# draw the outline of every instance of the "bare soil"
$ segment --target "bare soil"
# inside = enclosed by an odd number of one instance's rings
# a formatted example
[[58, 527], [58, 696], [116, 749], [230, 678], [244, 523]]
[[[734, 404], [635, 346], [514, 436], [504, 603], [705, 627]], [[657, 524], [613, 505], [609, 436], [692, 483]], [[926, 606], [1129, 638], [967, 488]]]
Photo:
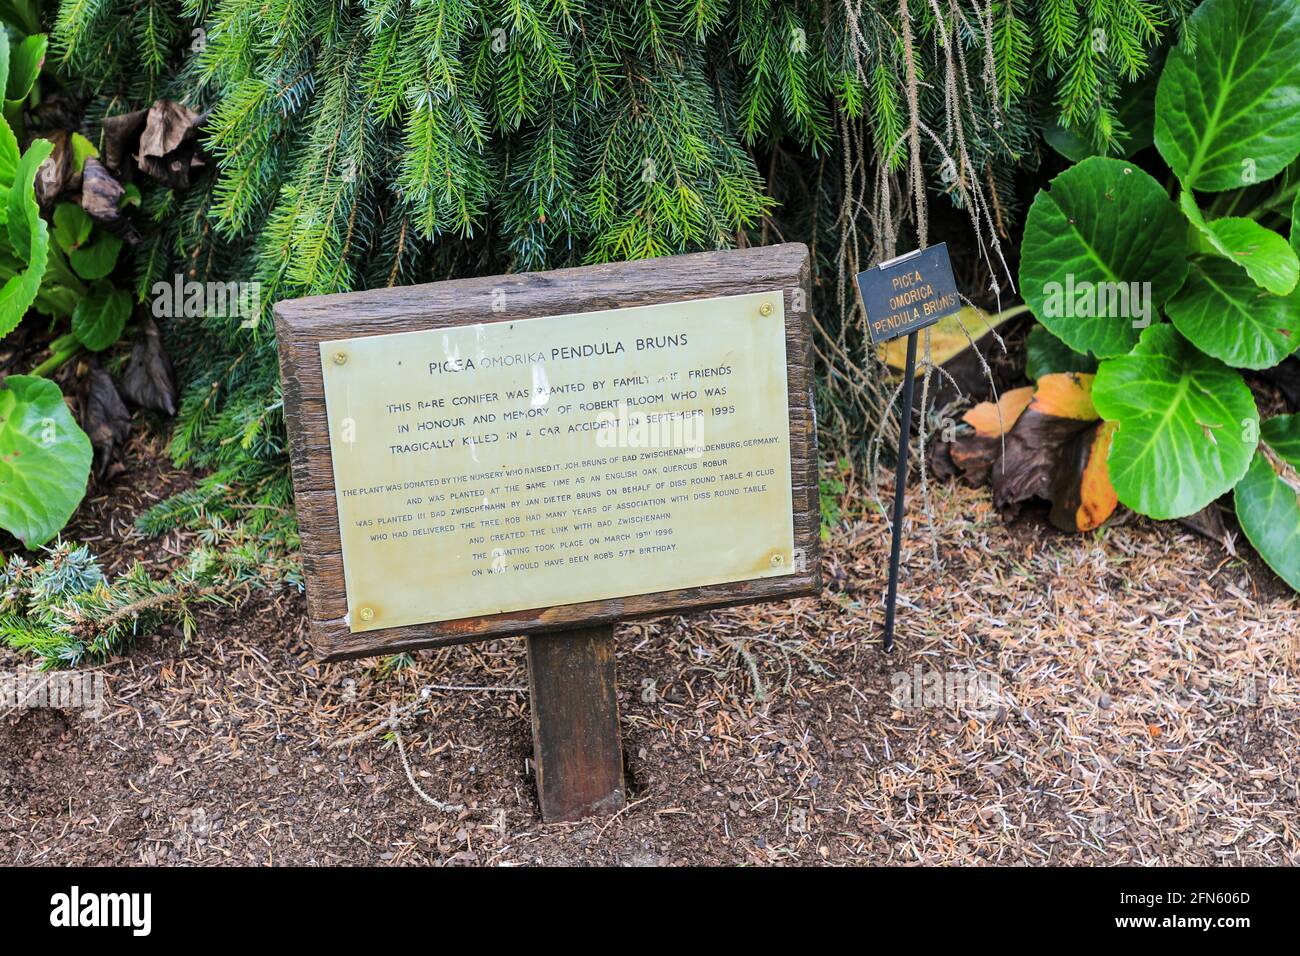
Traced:
[[[238, 608], [203, 611], [199, 637], [185, 646], [173, 628], [143, 636], [127, 653], [103, 666], [109, 700], [102, 718], [41, 708], [0, 714], [0, 862], [27, 864], [614, 864], [1272, 864], [1300, 862], [1298, 807], [1300, 601], [1257, 562], [1236, 557], [1176, 526], [1132, 518], [1089, 535], [1061, 536], [1030, 514], [1009, 525], [993, 512], [985, 489], [935, 488], [937, 565], [918, 502], [912, 513], [897, 651], [886, 657], [877, 646], [888, 541], [885, 522], [866, 506], [831, 538], [821, 597], [620, 626], [620, 704], [631, 794], [624, 812], [578, 824], [542, 825], [534, 796], [523, 643], [502, 640], [383, 661], [320, 665], [306, 646], [302, 596], [293, 591], [260, 592]], [[183, 534], [148, 540], [128, 530], [136, 513], [191, 480], [158, 465], [158, 448], [136, 439], [125, 474], [91, 499], [68, 536], [90, 541], [114, 571], [139, 558], [164, 573], [189, 546]], [[918, 670], [983, 677], [992, 699], [931, 701], [913, 709], [890, 695]], [[465, 807], [448, 813], [422, 802], [409, 784], [390, 734], [374, 731], [395, 707], [411, 707], [403, 731], [418, 784], [433, 798]], [[26, 665], [0, 649], [0, 672]]]

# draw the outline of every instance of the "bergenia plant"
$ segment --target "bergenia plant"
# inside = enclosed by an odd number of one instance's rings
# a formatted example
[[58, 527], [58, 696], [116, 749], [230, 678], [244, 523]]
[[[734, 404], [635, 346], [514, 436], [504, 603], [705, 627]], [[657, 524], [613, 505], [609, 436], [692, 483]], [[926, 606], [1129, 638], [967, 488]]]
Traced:
[[[1151, 136], [1165, 167], [1154, 176], [1135, 161], [1095, 156], [1078, 161], [1039, 192], [1027, 216], [1020, 273], [1021, 289], [1035, 316], [1062, 347], [1036, 349], [1036, 355], [1098, 360], [1090, 392], [1097, 414], [1112, 423], [1106, 468], [1120, 503], [1155, 519], [1189, 516], [1231, 491], [1243, 531], [1266, 562], [1293, 587], [1300, 590], [1300, 414], [1263, 420], [1242, 372], [1275, 367], [1300, 347], [1300, 202], [1300, 5], [1293, 0], [1205, 0], [1193, 14], [1181, 42], [1169, 52], [1156, 86]], [[1125, 151], [1132, 157], [1148, 156], [1137, 142]]]

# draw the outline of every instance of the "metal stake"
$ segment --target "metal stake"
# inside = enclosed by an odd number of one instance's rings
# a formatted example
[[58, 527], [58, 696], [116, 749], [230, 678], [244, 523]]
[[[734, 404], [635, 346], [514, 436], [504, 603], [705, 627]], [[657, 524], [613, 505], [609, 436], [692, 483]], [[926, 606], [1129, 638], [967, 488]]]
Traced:
[[912, 414], [918, 332], [913, 332], [908, 338], [902, 398], [902, 413], [898, 447], [888, 588], [886, 600], [886, 613], [884, 637], [884, 651], [892, 651], [899, 571], [902, 529], [904, 515], [905, 489], [908, 471], [908, 449], [910, 426]]

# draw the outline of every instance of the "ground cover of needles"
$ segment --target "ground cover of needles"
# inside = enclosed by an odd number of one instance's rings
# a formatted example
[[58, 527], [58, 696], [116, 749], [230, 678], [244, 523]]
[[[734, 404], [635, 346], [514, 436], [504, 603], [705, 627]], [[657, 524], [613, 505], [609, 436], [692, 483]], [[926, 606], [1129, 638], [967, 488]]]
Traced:
[[[877, 645], [888, 538], [884, 521], [865, 505], [832, 536], [824, 560], [825, 589], [819, 598], [623, 625], [618, 630], [620, 702], [631, 797], [625, 810], [612, 818], [549, 827], [539, 822], [529, 763], [531, 747], [523, 641], [500, 641], [418, 654], [402, 668], [371, 661], [319, 665], [305, 642], [304, 600], [294, 591], [255, 594], [237, 608], [204, 610], [199, 637], [185, 646], [171, 630], [147, 636], [104, 668], [108, 701], [102, 719], [48, 709], [0, 715], [0, 861], [23, 864], [365, 864], [450, 865], [605, 864], [1271, 864], [1299, 862], [1300, 602], [1262, 567], [1178, 526], [1129, 517], [1092, 535], [1062, 536], [1032, 513], [1008, 525], [992, 510], [986, 489], [934, 488], [938, 565], [916, 495], [898, 647], [890, 658]], [[137, 439], [131, 480], [88, 502], [68, 535], [91, 541], [110, 566], [141, 558], [163, 571], [186, 553], [185, 538], [145, 539], [129, 531], [134, 514], [192, 479], [158, 466], [159, 450]], [[898, 672], [979, 674], [993, 681], [995, 699], [909, 709], [891, 695]], [[390, 736], [375, 730], [396, 705], [407, 710], [402, 732], [418, 784], [429, 796], [464, 808], [445, 813], [415, 795]], [[14, 654], [0, 651], [0, 671], [24, 666]]]

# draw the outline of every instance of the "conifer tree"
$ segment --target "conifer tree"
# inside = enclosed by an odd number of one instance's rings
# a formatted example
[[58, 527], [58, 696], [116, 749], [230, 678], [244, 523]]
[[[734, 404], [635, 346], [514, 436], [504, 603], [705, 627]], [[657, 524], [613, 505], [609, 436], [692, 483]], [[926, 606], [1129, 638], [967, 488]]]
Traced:
[[970, 212], [973, 227], [993, 243], [1015, 211], [1009, 171], [1037, 163], [1037, 131], [1055, 120], [1089, 138], [1100, 151], [1118, 151], [1124, 134], [1115, 102], [1122, 84], [1143, 74], [1154, 46], [1183, 19], [1185, 0], [347, 0], [62, 0], [53, 31], [60, 71], [78, 79], [89, 100], [86, 133], [97, 136], [97, 120], [170, 97], [209, 113], [203, 139], [216, 169], [187, 191], [147, 186], [144, 207], [156, 227], [136, 254], [139, 296], [177, 272], [198, 280], [260, 281], [263, 314], [250, 323], [225, 317], [168, 322], [167, 335], [188, 387], [171, 443], [175, 459], [216, 470], [199, 488], [151, 513], [149, 527], [216, 512], [259, 520], [290, 502], [269, 307], [282, 298], [502, 271], [535, 269], [787, 239], [810, 241], [817, 261], [825, 395], [846, 424], [872, 415], [868, 403], [837, 385], [855, 378], [862, 349], [850, 273], [886, 252], [901, 225], [924, 235], [924, 200], [908, 214], [908, 196], [942, 195]]

